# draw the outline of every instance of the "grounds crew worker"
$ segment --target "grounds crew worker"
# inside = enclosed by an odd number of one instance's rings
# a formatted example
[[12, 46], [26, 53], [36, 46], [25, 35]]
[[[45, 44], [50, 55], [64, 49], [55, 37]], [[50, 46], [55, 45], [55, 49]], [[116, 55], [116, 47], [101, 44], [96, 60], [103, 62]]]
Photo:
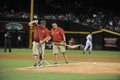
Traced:
[[[40, 23], [41, 24], [38, 24], [38, 20], [34, 20], [34, 21], [29, 22], [29, 26], [33, 26], [32, 27], [34, 30], [34, 35], [33, 40], [34, 38], [32, 50], [33, 52], [32, 51], [34, 63], [33, 67], [34, 66], [38, 66], [36, 65], [40, 66], [42, 62], [42, 57], [44, 54], [45, 46], [45, 42], [47, 42], [49, 35], [49, 31], [46, 26], [46, 21], [45, 20], [41, 20]], [[37, 59], [39, 56], [39, 60], [37, 64]], [[40, 50], [40, 46], [42, 49], [42, 51]], [[40, 45], [41, 43], [41, 46]]]

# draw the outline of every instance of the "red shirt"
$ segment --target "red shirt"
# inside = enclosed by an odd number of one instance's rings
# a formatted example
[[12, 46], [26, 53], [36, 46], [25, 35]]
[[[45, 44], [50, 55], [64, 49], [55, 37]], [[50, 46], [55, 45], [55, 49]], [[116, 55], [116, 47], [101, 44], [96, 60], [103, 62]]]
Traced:
[[74, 40], [70, 40], [69, 43], [69, 45], [75, 45], [75, 41]]
[[50, 34], [53, 40], [53, 42], [62, 42], [63, 41], [63, 37], [65, 34], [64, 35], [64, 30], [62, 28], [58, 27], [57, 27], [56, 31], [54, 28], [51, 29]]
[[[49, 31], [46, 27], [42, 28], [40, 28], [40, 24], [36, 25], [35, 24], [33, 25], [32, 26], [34, 30], [34, 38], [33, 36], [34, 41], [39, 42], [39, 35], [40, 33], [40, 40], [42, 40], [49, 36]], [[39, 31], [39, 34], [38, 33]]]

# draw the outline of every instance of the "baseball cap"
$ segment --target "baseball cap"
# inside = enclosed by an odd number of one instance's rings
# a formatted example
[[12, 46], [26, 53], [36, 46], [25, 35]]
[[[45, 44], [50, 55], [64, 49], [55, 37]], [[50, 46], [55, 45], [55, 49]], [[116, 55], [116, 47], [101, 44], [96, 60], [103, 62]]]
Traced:
[[41, 20], [40, 23], [41, 24], [42, 24], [46, 25], [46, 21], [45, 20]]

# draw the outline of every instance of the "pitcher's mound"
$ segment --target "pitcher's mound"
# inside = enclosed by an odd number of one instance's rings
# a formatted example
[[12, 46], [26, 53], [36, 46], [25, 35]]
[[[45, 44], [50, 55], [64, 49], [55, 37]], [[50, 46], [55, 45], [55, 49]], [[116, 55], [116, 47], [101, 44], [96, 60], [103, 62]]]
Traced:
[[71, 73], [75, 73], [90, 74], [120, 74], [120, 63], [112, 63], [98, 62], [82, 62], [78, 63], [75, 63], [63, 64], [56, 66], [44, 66], [35, 68], [33, 67], [29, 68], [31, 67], [17, 68], [16, 70], [29, 71], [33, 71], [48, 72], [58, 72]]

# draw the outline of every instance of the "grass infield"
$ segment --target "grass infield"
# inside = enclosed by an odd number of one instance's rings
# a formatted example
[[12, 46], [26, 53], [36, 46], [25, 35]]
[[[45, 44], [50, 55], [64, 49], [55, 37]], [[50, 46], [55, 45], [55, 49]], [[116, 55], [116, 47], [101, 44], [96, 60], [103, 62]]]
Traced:
[[[49, 72], [44, 72], [28, 71], [16, 71], [15, 68], [24, 67], [26, 67], [32, 65], [32, 59], [5, 59], [1, 58], [0, 61], [0, 80], [120, 80], [120, 74], [80, 74], [76, 73], [76, 74], [71, 73]], [[100, 57], [109, 58], [107, 57], [114, 58], [120, 58], [120, 51], [107, 51], [97, 50], [93, 50], [93, 54], [91, 55], [88, 54], [84, 55], [82, 54], [82, 50], [67, 50], [67, 55], [70, 56], [76, 56], [93, 57]], [[12, 53], [7, 52], [5, 53], [4, 54], [3, 49], [0, 49], [0, 55], [5, 54], [10, 54], [8, 55], [12, 54], [25, 55], [31, 55], [32, 52], [31, 49], [12, 49]], [[47, 49], [45, 52], [47, 53], [44, 55], [53, 56], [52, 51], [51, 49]], [[61, 56], [62, 56], [62, 54], [58, 54]], [[54, 61], [49, 61], [52, 62]]]

